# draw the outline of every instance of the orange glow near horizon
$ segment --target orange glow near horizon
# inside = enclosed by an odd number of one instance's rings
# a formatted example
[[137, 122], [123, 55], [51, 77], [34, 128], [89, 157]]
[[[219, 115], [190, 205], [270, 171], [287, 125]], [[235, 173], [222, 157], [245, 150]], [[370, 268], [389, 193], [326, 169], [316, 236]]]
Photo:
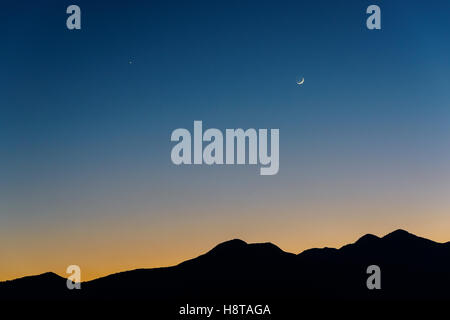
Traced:
[[[113, 273], [140, 268], [147, 268], [171, 266], [205, 253], [221, 242], [235, 238], [239, 238], [249, 243], [260, 242], [272, 242], [285, 251], [297, 253], [312, 247], [338, 247], [353, 242], [366, 233], [382, 236], [396, 229], [401, 228], [417, 235], [439, 242], [449, 241], [450, 218], [444, 214], [446, 210], [434, 210], [433, 219], [428, 216], [421, 215], [410, 208], [395, 208], [396, 216], [391, 215], [393, 208], [389, 210], [375, 207], [371, 209], [347, 205], [338, 209], [336, 205], [332, 211], [326, 206], [319, 208], [302, 208], [303, 214], [293, 214], [289, 207], [279, 211], [275, 222], [268, 207], [266, 212], [259, 210], [240, 215], [238, 220], [234, 215], [209, 216], [202, 213], [188, 221], [160, 221], [156, 224], [148, 219], [109, 220], [109, 222], [93, 221], [86, 226], [76, 226], [69, 228], [50, 226], [37, 229], [24, 230], [22, 235], [15, 234], [15, 243], [4, 241], [9, 236], [3, 233], [0, 247], [4, 261], [0, 267], [0, 281], [52, 271], [64, 277], [67, 265], [78, 264], [82, 271], [82, 280], [86, 281]], [[333, 217], [323, 212], [334, 212]], [[400, 209], [408, 214], [398, 214]], [[365, 215], [357, 214], [364, 209]]]

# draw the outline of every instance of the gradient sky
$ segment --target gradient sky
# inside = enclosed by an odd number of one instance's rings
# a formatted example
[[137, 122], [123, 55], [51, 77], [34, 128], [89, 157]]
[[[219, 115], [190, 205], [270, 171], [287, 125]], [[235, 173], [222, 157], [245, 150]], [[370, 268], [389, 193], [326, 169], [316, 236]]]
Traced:
[[[340, 246], [368, 233], [382, 235], [399, 227], [440, 242], [450, 240], [450, 26], [448, 1], [322, 1], [125, 1], [57, 1], [12, 1], [2, 4], [0, 12], [1, 39], [0, 64], [0, 280], [51, 271], [64, 275], [67, 265], [80, 264], [83, 280], [133, 268], [172, 265], [205, 252], [221, 241], [237, 237], [249, 242], [273, 242], [286, 251], [299, 252], [309, 247]], [[202, 120], [204, 128], [280, 128], [280, 172], [274, 176], [259, 176], [259, 166], [174, 166], [170, 159], [170, 133], [177, 128], [192, 128], [194, 120]], [[82, 31], [66, 30], [66, 9], [69, 4], [79, 4], [82, 12]], [[366, 30], [366, 9], [369, 4], [381, 5], [382, 31]], [[305, 82], [301, 88], [294, 83], [304, 76]]]

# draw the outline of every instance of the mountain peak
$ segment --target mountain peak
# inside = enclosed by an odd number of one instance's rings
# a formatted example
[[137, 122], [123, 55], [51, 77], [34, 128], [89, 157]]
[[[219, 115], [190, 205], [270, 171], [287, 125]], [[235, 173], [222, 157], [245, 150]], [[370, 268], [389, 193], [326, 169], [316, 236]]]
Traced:
[[233, 239], [221, 243], [214, 247], [210, 252], [225, 251], [240, 249], [241, 249], [247, 246], [248, 244], [244, 241], [240, 239]]
[[364, 243], [368, 243], [377, 240], [381, 239], [375, 235], [371, 234], [366, 234], [357, 240], [356, 243], [360, 244]]
[[401, 239], [415, 237], [413, 238], [418, 237], [414, 235], [405, 230], [401, 229], [398, 229], [384, 236], [383, 239]]
[[277, 246], [269, 242], [261, 243], [248, 243], [242, 240], [238, 239], [234, 239], [221, 243], [202, 256], [215, 259], [229, 259], [230, 261], [246, 259], [259, 259], [289, 255], [293, 255], [293, 254], [285, 252]]
[[386, 242], [393, 244], [400, 244], [404, 246], [407, 245], [407, 246], [417, 248], [417, 247], [426, 248], [430, 245], [437, 245], [437, 243], [431, 240], [421, 237], [420, 237], [401, 229], [398, 229], [384, 236], [382, 239]]

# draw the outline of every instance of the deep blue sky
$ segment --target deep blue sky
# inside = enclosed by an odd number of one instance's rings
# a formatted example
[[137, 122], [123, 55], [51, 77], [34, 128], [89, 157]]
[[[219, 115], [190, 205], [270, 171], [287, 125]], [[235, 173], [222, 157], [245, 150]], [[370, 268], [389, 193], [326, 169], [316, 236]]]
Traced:
[[[174, 225], [184, 226], [185, 238], [197, 238], [200, 243], [235, 236], [274, 241], [297, 248], [320, 242], [322, 228], [335, 230], [328, 238], [338, 243], [350, 234], [385, 231], [395, 226], [417, 228], [436, 237], [450, 229], [450, 219], [441, 216], [450, 207], [447, 198], [449, 187], [450, 87], [450, 3], [446, 1], [357, 1], [160, 1], [12, 1], [2, 4], [0, 12], [1, 39], [0, 60], [0, 149], [1, 173], [0, 230], [6, 239], [23, 239], [32, 228], [38, 243], [45, 233], [51, 239], [62, 242], [68, 240], [53, 232], [65, 224], [73, 225], [72, 236], [82, 241], [96, 241], [93, 235], [86, 240], [85, 228], [113, 221], [102, 236], [112, 243], [125, 241], [112, 231], [116, 225], [136, 220], [150, 228], [144, 232], [160, 232], [176, 242]], [[259, 177], [259, 166], [229, 167], [175, 167], [170, 160], [170, 133], [179, 126], [192, 130], [193, 120], [203, 120], [204, 128], [280, 128], [280, 173], [272, 177]], [[382, 9], [382, 30], [370, 31], [365, 28], [366, 7], [377, 3]], [[66, 6], [78, 4], [82, 12], [82, 31], [66, 30]], [[27, 252], [24, 246], [3, 247], [14, 261], [15, 252]], [[149, 265], [175, 261], [176, 251], [170, 259], [156, 255]], [[12, 264], [0, 273], [14, 274]], [[306, 83], [300, 88], [295, 82], [303, 77]], [[423, 220], [435, 222], [427, 230]], [[233, 224], [226, 224], [228, 215], [234, 217]], [[214, 239], [205, 229], [217, 231]], [[443, 230], [433, 232], [436, 223]], [[251, 221], [259, 221], [259, 226], [252, 226]]]

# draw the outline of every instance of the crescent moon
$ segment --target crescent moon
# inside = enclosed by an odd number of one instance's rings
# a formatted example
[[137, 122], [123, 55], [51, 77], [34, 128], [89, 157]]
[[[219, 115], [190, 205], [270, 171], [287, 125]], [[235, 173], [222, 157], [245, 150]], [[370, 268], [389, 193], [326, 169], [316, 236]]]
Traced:
[[296, 83], [299, 85], [302, 85], [304, 82], [304, 78], [302, 78], [302, 80]]

